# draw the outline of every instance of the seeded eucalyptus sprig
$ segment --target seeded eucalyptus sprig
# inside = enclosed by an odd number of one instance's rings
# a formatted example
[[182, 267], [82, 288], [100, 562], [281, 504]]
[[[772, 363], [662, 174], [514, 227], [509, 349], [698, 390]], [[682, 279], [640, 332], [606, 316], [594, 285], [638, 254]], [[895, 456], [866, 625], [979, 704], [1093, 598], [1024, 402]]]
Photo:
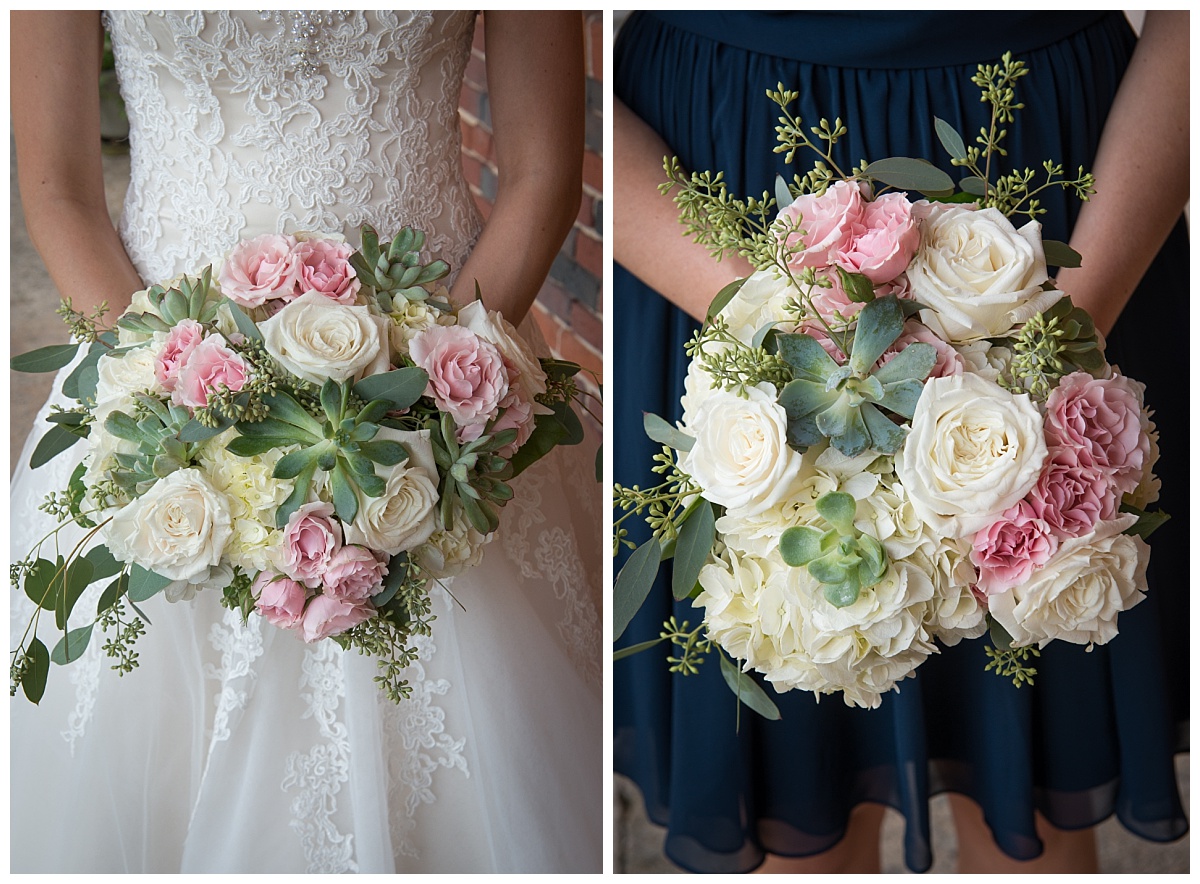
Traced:
[[[425, 301], [429, 299], [429, 293], [425, 286], [446, 276], [450, 269], [446, 262], [438, 260], [425, 264], [421, 263], [420, 252], [425, 243], [425, 233], [410, 227], [405, 227], [390, 241], [380, 242], [378, 234], [370, 224], [364, 224], [361, 229], [362, 248], [351, 256], [350, 261], [362, 283], [374, 289], [382, 310], [386, 313], [392, 312], [394, 300], [399, 297], [414, 301]], [[438, 301], [428, 301], [431, 305], [449, 311], [449, 305]]]

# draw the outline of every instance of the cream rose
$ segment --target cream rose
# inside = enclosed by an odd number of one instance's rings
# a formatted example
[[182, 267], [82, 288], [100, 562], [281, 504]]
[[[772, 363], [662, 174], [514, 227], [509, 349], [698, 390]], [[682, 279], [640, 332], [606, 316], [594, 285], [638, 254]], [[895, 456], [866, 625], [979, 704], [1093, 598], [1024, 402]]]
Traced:
[[748, 389], [746, 399], [725, 391], [714, 390], [698, 406], [690, 431], [697, 438], [693, 448], [681, 457], [681, 466], [702, 488], [702, 496], [715, 503], [752, 516], [777, 502], [801, 469], [801, 455], [788, 446], [786, 440], [787, 418], [783, 409], [777, 404], [774, 389], [767, 383]]
[[289, 371], [303, 379], [319, 385], [329, 378], [339, 382], [368, 373], [386, 371], [388, 358], [387, 333], [383, 318], [374, 315], [365, 307], [340, 304], [317, 292], [306, 292], [259, 325], [267, 351]]
[[352, 523], [344, 526], [346, 542], [365, 546], [372, 550], [392, 555], [416, 547], [429, 539], [436, 527], [436, 506], [439, 498], [437, 488], [438, 478], [429, 431], [401, 431], [382, 427], [374, 439], [402, 442], [409, 453], [408, 459], [390, 468], [377, 467], [377, 473], [386, 468], [386, 487], [382, 496], [376, 498], [360, 495], [358, 511]]
[[975, 210], [957, 206], [920, 203], [915, 207], [921, 219], [921, 245], [906, 272], [913, 297], [931, 309], [921, 311], [921, 320], [944, 339], [954, 343], [1005, 335], [1037, 313], [1045, 310], [1061, 297], [1061, 292], [1041, 290], [1048, 277], [1039, 223], [1031, 221], [1018, 230], [998, 209]]
[[732, 335], [743, 343], [749, 345], [758, 331], [769, 322], [780, 320], [786, 316], [784, 308], [790, 298], [799, 298], [799, 293], [784, 279], [777, 276], [774, 270], [756, 271], [747, 278], [737, 293], [718, 314], [725, 320]]
[[1015, 395], [980, 377], [970, 373], [927, 380], [914, 414], [911, 430], [895, 460], [896, 473], [903, 483], [917, 514], [937, 532], [956, 538], [972, 534], [994, 521], [1005, 510], [1021, 499], [1035, 484], [1047, 455], [1041, 416], [1027, 394]]
[[148, 570], [175, 581], [188, 581], [220, 563], [225, 546], [231, 534], [231, 516], [228, 502], [196, 468], [176, 471], [155, 483], [148, 491], [115, 514], [106, 529], [107, 544], [114, 557], [120, 561], [135, 563]]
[[1005, 628], [1018, 646], [1037, 644], [1042, 647], [1055, 638], [1077, 644], [1105, 644], [1117, 634], [1117, 615], [1141, 602], [1147, 589], [1146, 572], [1150, 548], [1141, 538], [1120, 533], [1136, 522], [1136, 515], [1126, 514], [1114, 520], [1099, 523], [1092, 534], [1064, 541], [1056, 555], [1033, 573], [1029, 580], [1008, 592], [988, 597], [989, 611]]
[[156, 333], [153, 342], [116, 356], [106, 354], [101, 356], [97, 363], [98, 378], [95, 395], [97, 405], [94, 412], [97, 423], [102, 423], [114, 410], [130, 413], [134, 405], [132, 393], [147, 391], [157, 395], [163, 394], [166, 390], [158, 380], [155, 373], [157, 351], [166, 340], [166, 333]]
[[493, 534], [484, 535], [479, 533], [462, 513], [460, 506], [456, 503], [456, 511], [452, 527], [435, 531], [426, 542], [414, 549], [412, 555], [414, 559], [428, 575], [438, 578], [454, 577], [478, 565], [482, 561], [485, 546], [492, 540]]

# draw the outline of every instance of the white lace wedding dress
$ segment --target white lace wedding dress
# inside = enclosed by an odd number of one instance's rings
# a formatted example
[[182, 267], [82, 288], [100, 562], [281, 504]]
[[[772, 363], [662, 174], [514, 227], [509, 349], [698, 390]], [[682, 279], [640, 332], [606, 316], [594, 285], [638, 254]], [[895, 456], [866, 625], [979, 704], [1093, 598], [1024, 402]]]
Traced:
[[[412, 698], [393, 706], [374, 686], [375, 662], [325, 642], [310, 646], [252, 616], [247, 625], [209, 594], [172, 605], [159, 596], [143, 607], [152, 624], [137, 645], [141, 666], [119, 678], [94, 639], [84, 660], [53, 670], [40, 708], [18, 696], [11, 701], [11, 851], [13, 871], [144, 872], [584, 872], [601, 870], [602, 806], [599, 580], [599, 486], [589, 480], [588, 451], [561, 449], [522, 477], [482, 565], [452, 582], [454, 598], [436, 592], [434, 629], [410, 674]], [[121, 13], [107, 13], [132, 132], [132, 180], [120, 230], [129, 254], [145, 280], [163, 281], [223, 254], [241, 236], [302, 229], [354, 233], [366, 221], [387, 235], [407, 223], [424, 227], [432, 249], [459, 267], [481, 227], [461, 171], [457, 99], [472, 40], [474, 13]], [[52, 524], [36, 507], [49, 489], [63, 489], [81, 447], [34, 471], [18, 467], [12, 493], [12, 552], [21, 556]], [[29, 602], [14, 592], [13, 633], [27, 622]]]

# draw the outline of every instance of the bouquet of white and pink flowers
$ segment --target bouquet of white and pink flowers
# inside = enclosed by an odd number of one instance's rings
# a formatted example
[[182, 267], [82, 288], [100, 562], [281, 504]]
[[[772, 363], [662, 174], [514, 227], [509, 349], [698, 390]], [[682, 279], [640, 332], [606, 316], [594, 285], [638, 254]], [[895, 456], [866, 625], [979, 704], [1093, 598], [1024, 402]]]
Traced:
[[[84, 438], [87, 450], [65, 489], [51, 495], [45, 509], [86, 532], [68, 553], [43, 551], [54, 534], [13, 567], [13, 580], [38, 607], [12, 657], [11, 689], [39, 701], [51, 662], [66, 663], [81, 656], [96, 628], [112, 632], [104, 648], [122, 672], [137, 665], [132, 643], [145, 629], [138, 605], [161, 591], [173, 602], [203, 591], [220, 592], [225, 606], [261, 617], [311, 643], [325, 638], [379, 657], [381, 688], [395, 701], [408, 692], [402, 673], [412, 659], [411, 636], [430, 633], [429, 580], [453, 576], [478, 563], [499, 522], [498, 511], [513, 495], [510, 479], [558, 445], [581, 442], [574, 363], [540, 359], [505, 319], [478, 300], [456, 310], [439, 282], [450, 272], [444, 261], [423, 261], [424, 234], [408, 227], [387, 243], [365, 225], [359, 251], [337, 236], [308, 233], [264, 235], [238, 243], [214, 277], [211, 267], [137, 293], [112, 330], [101, 326], [104, 310], [85, 316], [64, 303], [62, 310], [78, 343], [49, 347], [13, 358], [13, 369], [50, 372], [77, 361], [62, 389], [78, 406], [50, 414], [53, 427], [33, 453], [34, 468]], [[81, 617], [75, 606], [87, 586], [109, 579], [93, 614]], [[41, 615], [52, 615], [58, 638], [50, 651], [37, 633]]]
[[[987, 667], [1021, 684], [1035, 675], [1029, 659], [1051, 640], [1103, 645], [1118, 634], [1118, 615], [1144, 598], [1149, 548], [1144, 539], [1166, 516], [1145, 510], [1157, 497], [1157, 436], [1143, 403], [1143, 387], [1107, 363], [1091, 319], [1049, 277], [1048, 266], [1079, 266], [1077, 253], [1041, 238], [1037, 192], [1048, 187], [1067, 187], [1086, 200], [1094, 181], [1082, 171], [1071, 181], [1050, 161], [1040, 185], [1030, 169], [988, 181], [986, 171], [1015, 109], [1011, 85], [1026, 69], [1009, 57], [974, 78], [993, 107], [993, 126], [971, 148], [940, 119], [939, 140], [967, 175], [958, 183], [925, 161], [890, 157], [842, 174], [829, 150], [845, 132], [839, 120], [807, 129], [788, 110], [793, 93], [768, 93], [784, 112], [777, 129], [782, 153], [810, 147], [822, 156], [813, 171], [759, 200], [732, 200], [719, 176], [682, 173], [673, 159], [665, 166], [688, 230], [718, 254], [736, 250], [758, 269], [719, 294], [692, 343], [680, 426], [647, 416], [646, 432], [665, 447], [658, 459], [665, 482], [650, 490], [617, 487], [617, 545], [624, 541], [623, 519], [644, 512], [655, 536], [635, 550], [616, 581], [616, 634], [618, 638], [648, 592], [662, 558], [674, 556], [673, 593], [705, 611], [700, 628], [669, 622], [661, 637], [681, 647], [672, 669], [687, 673], [715, 643], [729, 684], [751, 707], [771, 717], [775, 706], [745, 672], [757, 671], [779, 691], [843, 692], [846, 704], [873, 707], [942, 645], [991, 633]], [[618, 651], [621, 656], [659, 643], [655, 641]], [[927, 194], [915, 203], [900, 190]]]

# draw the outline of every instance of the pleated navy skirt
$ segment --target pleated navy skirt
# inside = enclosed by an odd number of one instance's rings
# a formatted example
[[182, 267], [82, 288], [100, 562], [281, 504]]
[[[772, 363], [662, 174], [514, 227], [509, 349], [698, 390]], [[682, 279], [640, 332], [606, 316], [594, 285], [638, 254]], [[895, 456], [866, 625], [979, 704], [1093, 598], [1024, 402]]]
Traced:
[[[851, 809], [860, 802], [884, 803], [904, 815], [906, 863], [915, 872], [930, 868], [929, 797], [946, 790], [965, 794], [979, 803], [1001, 849], [1019, 860], [1039, 855], [1034, 810], [1064, 830], [1091, 826], [1115, 813], [1128, 830], [1153, 841], [1174, 840], [1188, 828], [1176, 788], [1172, 755], [1188, 747], [1188, 242], [1181, 219], [1109, 339], [1108, 360], [1143, 383], [1161, 435], [1161, 506], [1173, 519], [1153, 536], [1147, 600], [1120, 617], [1118, 638], [1092, 651], [1057, 641], [1042, 651], [1035, 686], [1018, 689], [988, 671], [981, 641], [964, 642], [931, 658], [875, 711], [798, 691], [775, 696], [783, 718], [772, 723], [738, 710], [714, 658], [694, 677], [671, 676], [657, 649], [614, 663], [614, 767], [641, 787], [650, 819], [667, 827], [666, 854], [686, 870], [710, 872], [749, 872], [769, 853], [798, 857], [823, 852], [842, 838]], [[764, 94], [778, 83], [801, 93], [795, 109], [806, 122], [841, 116], [850, 133], [836, 148], [839, 165], [903, 154], [933, 160], [957, 178], [935, 136], [933, 115], [946, 119], [969, 141], [989, 120], [971, 79], [977, 63], [996, 61], [1008, 49], [1032, 71], [1017, 86], [1025, 108], [1008, 128], [1008, 163], [1039, 168], [1046, 158], [1089, 169], [1112, 101], [1136, 40], [1120, 12], [634, 13], [619, 33], [615, 54], [615, 94], [660, 134], [689, 170], [723, 170], [733, 193], [752, 196], [772, 189], [776, 174], [807, 170], [804, 157], [790, 171], [773, 151], [776, 110]], [[614, 456], [617, 482], [649, 486], [654, 445], [641, 433], [643, 411], [677, 420], [686, 367], [684, 347], [696, 324], [618, 265], [614, 285]], [[670, 601], [668, 568], [621, 642], [621, 647], [655, 637], [670, 614], [697, 623], [703, 611]], [[1044, 236], [1066, 241], [1079, 203], [1056, 192], [1044, 199]]]

